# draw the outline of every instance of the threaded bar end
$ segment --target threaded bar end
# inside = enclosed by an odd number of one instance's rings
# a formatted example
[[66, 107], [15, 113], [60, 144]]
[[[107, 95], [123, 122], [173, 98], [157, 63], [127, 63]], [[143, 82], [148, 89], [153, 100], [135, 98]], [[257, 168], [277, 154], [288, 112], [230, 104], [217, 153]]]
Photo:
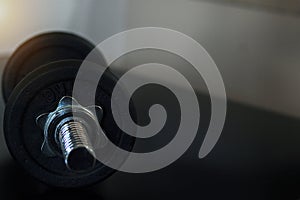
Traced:
[[85, 171], [90, 169], [94, 167], [96, 159], [95, 158], [95, 154], [91, 142], [88, 137], [86, 128], [79, 122], [75, 121], [71, 121], [66, 123], [60, 128], [59, 133], [59, 139], [62, 152], [64, 157], [65, 163], [70, 170], [77, 171]]

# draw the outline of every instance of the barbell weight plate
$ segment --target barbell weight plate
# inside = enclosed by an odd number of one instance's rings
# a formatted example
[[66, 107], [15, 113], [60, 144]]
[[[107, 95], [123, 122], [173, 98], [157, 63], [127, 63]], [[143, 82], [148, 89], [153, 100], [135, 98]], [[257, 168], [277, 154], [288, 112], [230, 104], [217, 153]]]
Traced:
[[[55, 109], [59, 100], [64, 96], [71, 96], [74, 80], [82, 61], [74, 60], [67, 60], [47, 64], [37, 69], [30, 73], [18, 83], [10, 96], [5, 110], [4, 121], [4, 131], [7, 145], [12, 155], [32, 176], [47, 184], [58, 187], [65, 187], [69, 188], [78, 187], [89, 185], [104, 180], [116, 170], [110, 168], [99, 162], [97, 163], [95, 168], [85, 173], [76, 173], [68, 170], [62, 158], [58, 157], [48, 157], [41, 152], [41, 145], [43, 141], [43, 132], [41, 128], [36, 125], [36, 119], [40, 114], [49, 112]], [[135, 139], [121, 131], [113, 119], [111, 108], [111, 95], [113, 87], [117, 80], [111, 73], [104, 73], [103, 78], [100, 80], [95, 99], [96, 104], [101, 106], [104, 114], [101, 122], [101, 126], [109, 140], [120, 147], [128, 151], [132, 150]], [[89, 88], [90, 80], [84, 80]], [[87, 90], [84, 95], [89, 95]]]
[[85, 59], [87, 55], [91, 52], [94, 47], [92, 43], [81, 37], [74, 34], [62, 32], [49, 32], [34, 37], [28, 40], [17, 48], [6, 64], [2, 77], [2, 88], [3, 96], [6, 103], [9, 96], [14, 88], [18, 83], [22, 79], [29, 73], [40, 66], [55, 61], [70, 59], [77, 59], [81, 60]]

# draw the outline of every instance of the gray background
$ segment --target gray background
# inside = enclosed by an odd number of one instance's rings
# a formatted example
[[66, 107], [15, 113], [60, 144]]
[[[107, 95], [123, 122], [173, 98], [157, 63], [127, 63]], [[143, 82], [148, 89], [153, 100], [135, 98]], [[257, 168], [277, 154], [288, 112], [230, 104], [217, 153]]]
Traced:
[[[266, 0], [262, 1], [250, 0], [233, 1], [227, 0], [202, 1], [198, 0], [107, 0], [95, 1], [63, 0], [37, 0], [17, 1], [0, 1], [0, 10], [4, 11], [0, 15], [0, 57], [6, 59], [19, 44], [28, 38], [38, 33], [55, 30], [64, 30], [74, 32], [85, 37], [94, 42], [100, 42], [111, 35], [130, 28], [149, 26], [156, 26], [174, 29], [182, 32], [192, 37], [205, 47], [217, 64], [224, 79], [227, 93], [230, 99], [274, 111], [294, 116], [300, 117], [300, 107], [298, 103], [300, 99], [299, 89], [300, 63], [300, 28], [299, 1], [288, 1]], [[203, 90], [204, 86], [200, 84], [198, 89]]]

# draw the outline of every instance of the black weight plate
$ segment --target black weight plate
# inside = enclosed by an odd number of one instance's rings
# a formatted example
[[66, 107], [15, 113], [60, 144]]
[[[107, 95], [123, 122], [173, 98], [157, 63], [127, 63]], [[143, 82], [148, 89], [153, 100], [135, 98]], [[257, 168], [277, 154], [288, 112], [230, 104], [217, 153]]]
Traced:
[[[41, 146], [43, 139], [43, 132], [35, 123], [36, 117], [42, 113], [53, 111], [56, 107], [58, 102], [63, 96], [72, 95], [73, 83], [81, 61], [69, 60], [65, 61], [54, 62], [41, 67], [28, 74], [15, 88], [10, 96], [5, 110], [4, 123], [4, 131], [7, 145], [13, 157], [33, 176], [47, 184], [58, 187], [79, 187], [89, 185], [105, 179], [115, 171], [99, 162], [93, 170], [82, 174], [72, 172], [67, 169], [62, 158], [58, 157], [50, 158], [41, 153]], [[104, 113], [101, 125], [107, 136], [113, 143], [126, 150], [132, 150], [134, 143], [134, 138], [121, 131], [115, 123], [111, 111], [111, 100], [110, 96], [116, 80], [110, 73], [106, 73], [99, 83], [95, 100], [97, 105], [100, 105], [103, 109]], [[86, 82], [87, 86], [91, 84], [88, 79]], [[88, 95], [89, 91], [83, 91]]]
[[26, 76], [30, 72], [42, 65], [55, 61], [63, 60], [68, 59], [78, 59], [83, 60], [91, 51], [94, 47], [94, 45], [88, 41], [79, 36], [70, 33], [60, 32], [52, 32], [48, 33], [45, 33], [34, 37], [28, 40], [19, 47], [17, 49], [10, 58], [5, 67], [2, 79], [2, 89], [3, 95], [5, 102], [6, 102], [13, 89], [22, 78]]

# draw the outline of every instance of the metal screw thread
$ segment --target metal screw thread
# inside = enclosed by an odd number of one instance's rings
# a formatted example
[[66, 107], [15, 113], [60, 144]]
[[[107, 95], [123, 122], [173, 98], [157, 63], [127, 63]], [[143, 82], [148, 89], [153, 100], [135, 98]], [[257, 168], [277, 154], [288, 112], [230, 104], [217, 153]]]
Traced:
[[61, 148], [67, 167], [72, 170], [79, 171], [86, 170], [90, 168], [94, 167], [95, 161], [95, 156], [91, 142], [87, 134], [86, 128], [79, 122], [71, 121], [66, 123], [60, 128], [59, 133], [59, 139]]

